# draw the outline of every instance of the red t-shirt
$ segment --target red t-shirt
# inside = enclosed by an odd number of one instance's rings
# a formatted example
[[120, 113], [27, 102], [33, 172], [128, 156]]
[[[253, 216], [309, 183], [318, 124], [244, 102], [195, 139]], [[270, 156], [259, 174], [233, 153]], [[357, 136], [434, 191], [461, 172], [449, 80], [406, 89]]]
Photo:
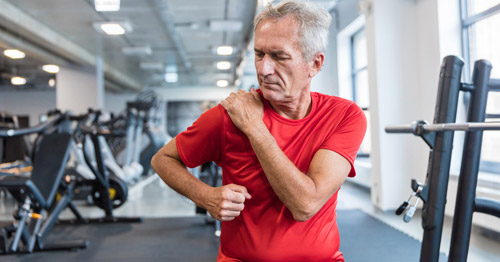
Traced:
[[[193, 125], [176, 137], [177, 150], [184, 164], [189, 167], [195, 167], [209, 161], [214, 161], [223, 169], [223, 184], [235, 184], [245, 186], [252, 198], [245, 201], [245, 207], [240, 216], [231, 221], [222, 222], [221, 244], [218, 261], [345, 261], [339, 251], [339, 235], [336, 220], [337, 191], [313, 217], [303, 223], [294, 220], [292, 214], [277, 197], [267, 179], [246, 135], [236, 127], [223, 107], [219, 105], [204, 113]], [[264, 122], [282, 150], [301, 172], [306, 174], [313, 156], [320, 149], [328, 149], [336, 152], [346, 158], [352, 165], [366, 130], [366, 117], [358, 106], [351, 101], [318, 93], [311, 92], [312, 108], [308, 116], [299, 120], [291, 120], [278, 115], [264, 99]], [[355, 170], [351, 167], [349, 177], [355, 176]]]

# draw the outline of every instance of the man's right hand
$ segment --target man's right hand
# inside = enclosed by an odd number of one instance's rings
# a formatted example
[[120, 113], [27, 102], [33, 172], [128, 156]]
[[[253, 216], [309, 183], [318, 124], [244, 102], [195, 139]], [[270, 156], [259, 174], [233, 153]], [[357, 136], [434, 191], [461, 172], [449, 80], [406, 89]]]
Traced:
[[232, 184], [222, 186], [213, 188], [209, 191], [207, 196], [206, 201], [203, 207], [216, 219], [222, 221], [230, 221], [239, 216], [241, 212], [244, 208], [244, 203], [246, 199], [252, 199], [246, 188], [243, 186]]

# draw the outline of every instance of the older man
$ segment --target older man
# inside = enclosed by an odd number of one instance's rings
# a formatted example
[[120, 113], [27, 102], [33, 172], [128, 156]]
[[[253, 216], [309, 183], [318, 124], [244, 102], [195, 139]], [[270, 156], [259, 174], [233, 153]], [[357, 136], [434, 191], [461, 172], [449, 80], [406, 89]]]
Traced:
[[[338, 190], [348, 176], [354, 176], [353, 162], [366, 130], [366, 119], [360, 108], [350, 101], [309, 91], [311, 79], [320, 71], [324, 61], [328, 30], [331, 18], [327, 11], [315, 4], [296, 1], [286, 1], [274, 6], [267, 6], [255, 19], [255, 63], [260, 90], [240, 91], [232, 94], [217, 106], [204, 113], [194, 124], [159, 151], [152, 161], [153, 166], [159, 175], [170, 187], [189, 198], [216, 218], [222, 221], [221, 243], [218, 261], [344, 261], [339, 250], [339, 237], [335, 212]], [[201, 182], [188, 173], [185, 166], [194, 167], [208, 161], [215, 161], [223, 170], [223, 187], [211, 187]]]

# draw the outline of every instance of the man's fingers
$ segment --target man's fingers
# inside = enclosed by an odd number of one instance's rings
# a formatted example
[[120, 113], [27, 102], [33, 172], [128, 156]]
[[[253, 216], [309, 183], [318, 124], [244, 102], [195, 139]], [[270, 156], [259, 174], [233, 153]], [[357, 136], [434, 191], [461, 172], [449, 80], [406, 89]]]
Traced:
[[232, 184], [230, 185], [229, 185], [232, 190], [241, 193], [245, 198], [246, 199], [251, 199], [251, 195], [248, 192], [246, 188], [246, 187], [238, 185]]
[[228, 201], [226, 201], [221, 204], [222, 211], [223, 210], [234, 211], [238, 211], [238, 212], [243, 210], [244, 208], [244, 204], [242, 203], [236, 203]]

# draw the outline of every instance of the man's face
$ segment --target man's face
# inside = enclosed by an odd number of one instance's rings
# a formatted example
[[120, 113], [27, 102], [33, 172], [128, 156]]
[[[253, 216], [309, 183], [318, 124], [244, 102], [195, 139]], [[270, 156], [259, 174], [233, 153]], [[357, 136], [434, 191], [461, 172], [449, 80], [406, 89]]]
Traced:
[[285, 103], [295, 101], [303, 94], [308, 91], [310, 80], [315, 73], [311, 75], [314, 63], [304, 61], [301, 50], [298, 43], [299, 36], [297, 23], [291, 15], [280, 20], [265, 19], [260, 22], [255, 31], [255, 43], [254, 47], [255, 53], [255, 65], [257, 73], [259, 85], [264, 97], [271, 102], [280, 103]]

